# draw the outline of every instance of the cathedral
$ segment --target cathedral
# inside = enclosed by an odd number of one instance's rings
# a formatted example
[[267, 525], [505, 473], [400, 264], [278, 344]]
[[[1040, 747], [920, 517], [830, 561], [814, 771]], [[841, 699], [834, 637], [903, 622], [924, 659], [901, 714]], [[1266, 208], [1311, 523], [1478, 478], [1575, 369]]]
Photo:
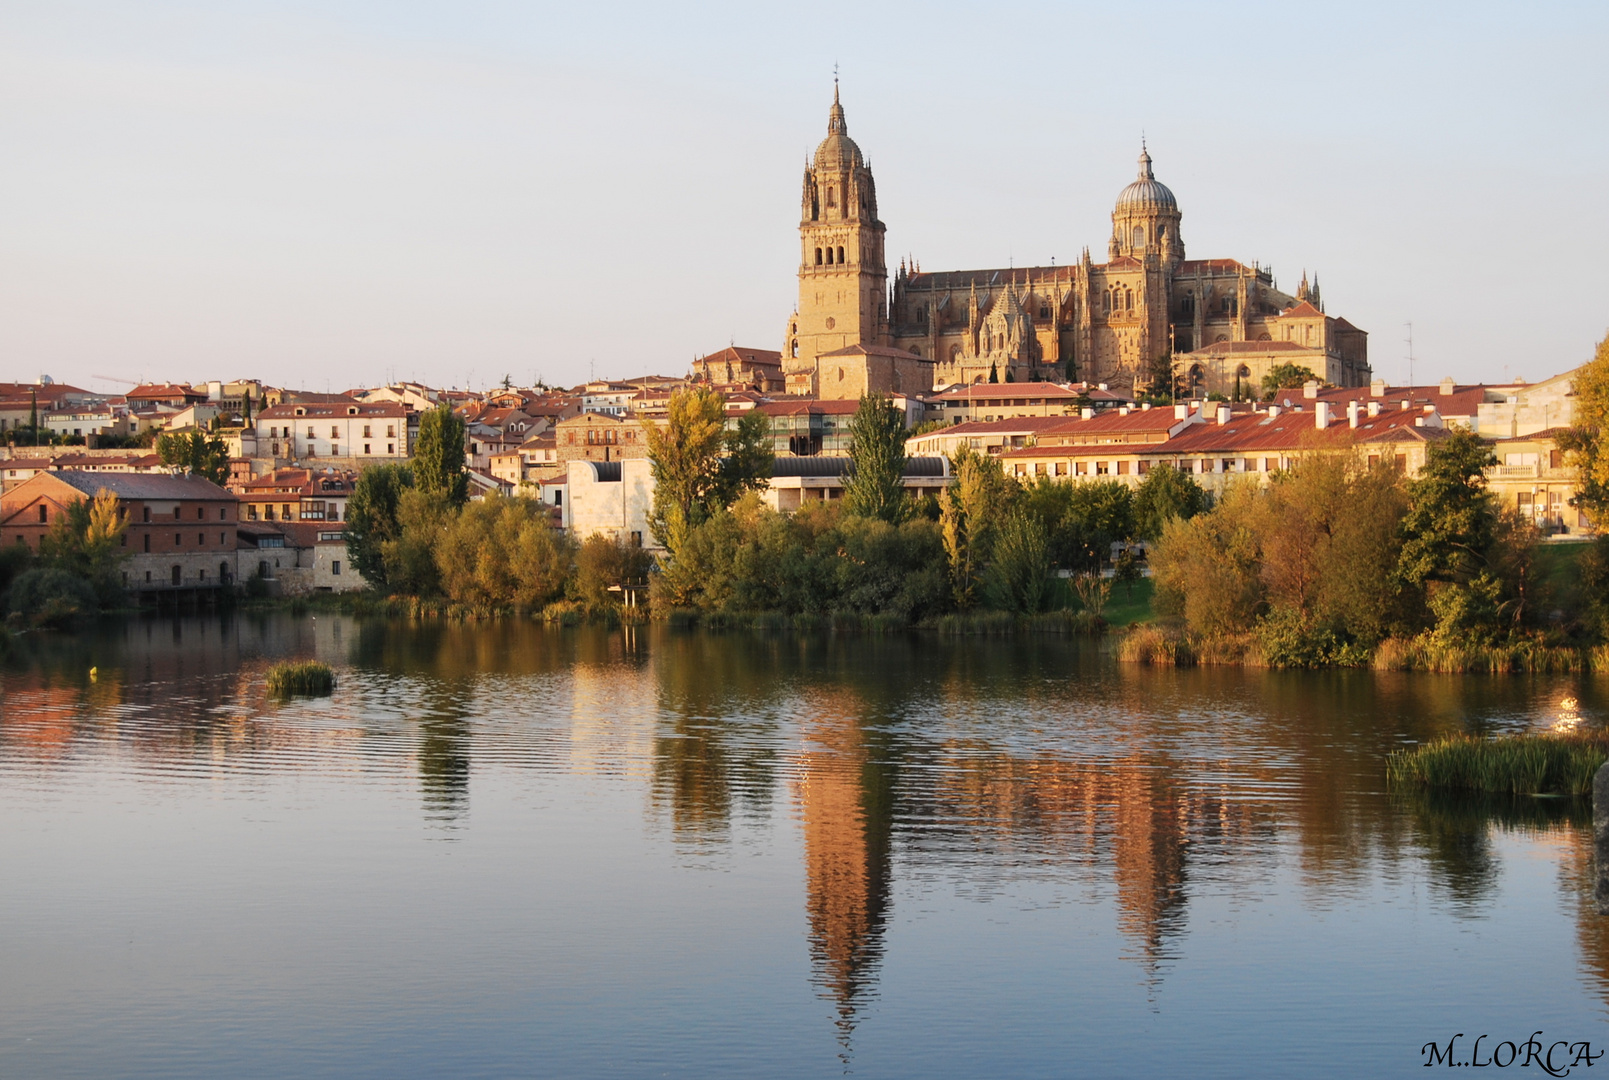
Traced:
[[[1184, 393], [1252, 394], [1270, 368], [1290, 363], [1337, 387], [1368, 385], [1367, 333], [1325, 312], [1316, 277], [1310, 285], [1305, 274], [1294, 296], [1279, 290], [1269, 269], [1231, 259], [1188, 259], [1180, 229], [1182, 216], [1174, 193], [1155, 177], [1151, 156], [1142, 145], [1136, 178], [1117, 195], [1105, 262], [1094, 262], [1087, 247], [1074, 265], [927, 273], [903, 260], [890, 282], [873, 172], [850, 136], [836, 86], [826, 135], [805, 167], [801, 197], [799, 295], [784, 338], [782, 361], [788, 393], [831, 398], [870, 388], [908, 392], [988, 381], [1088, 381], [1126, 391], [1164, 380], [1167, 370]], [[869, 376], [873, 360], [897, 385]]]

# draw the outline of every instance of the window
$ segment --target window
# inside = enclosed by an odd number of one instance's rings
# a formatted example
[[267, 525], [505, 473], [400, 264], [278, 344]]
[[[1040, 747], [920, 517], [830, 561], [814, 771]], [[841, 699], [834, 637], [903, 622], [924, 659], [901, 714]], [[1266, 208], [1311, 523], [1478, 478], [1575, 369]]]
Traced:
[[182, 547], [183, 540], [182, 539], [182, 534], [176, 533], [174, 543], [176, 547]]
[[175, 586], [180, 585], [182, 580], [182, 567], [176, 564], [171, 567], [171, 583]]
[[367, 438], [371, 437], [371, 430], [370, 425], [365, 424], [367, 425], [363, 425], [363, 437]]
[[1116, 464], [1116, 471], [1117, 475], [1128, 475], [1129, 471], [1129, 462], [1125, 460], [1119, 460]]
[[[143, 536], [143, 548], [145, 553], [149, 553], [151, 549], [151, 538], [149, 532]], [[147, 579], [149, 580], [149, 574]]]
[[152, 580], [152, 572], [148, 569], [145, 573], [145, 581], [149, 584]]
[[389, 443], [387, 444], [386, 453], [389, 455], [394, 453], [394, 444]]
[[340, 449], [339, 444], [332, 443], [331, 448], [331, 456], [340, 456]]
[[834, 255], [833, 248], [829, 246], [826, 250], [826, 254], [827, 256], [826, 261], [828, 265], [832, 265], [834, 261], [833, 256]]
[[47, 523], [48, 515], [48, 510], [46, 504], [42, 503], [38, 507], [38, 519], [39, 523]]
[[562, 489], [554, 490], [553, 505], [562, 507], [564, 498], [564, 492]]
[[1133, 229], [1132, 236], [1132, 246], [1138, 248], [1145, 246], [1145, 229], [1141, 226], [1137, 226]]
[[641, 531], [631, 531], [630, 536], [632, 547], [641, 548], [643, 541], [643, 535]]
[[219, 532], [219, 545], [226, 545], [226, 534], [223, 532]]
[[386, 434], [386, 438], [394, 438], [395, 434], [395, 425], [387, 425]]
[[370, 455], [370, 444], [365, 443], [363, 447], [363, 454], [366, 456]]
[[815, 265], [823, 265], [823, 249], [819, 247], [815, 249]]
[[1104, 461], [1097, 461], [1095, 464], [1095, 471], [1096, 475], [1104, 475], [1108, 474], [1108, 462]]
[[339, 432], [338, 427], [332, 425], [330, 438], [333, 440], [339, 438]]
[[331, 567], [331, 572], [332, 576], [339, 576], [341, 573], [341, 564], [339, 560], [332, 560]]
[[316, 436], [313, 428], [310, 426], [307, 430], [307, 439], [310, 441], [314, 440]]
[[198, 545], [204, 546], [205, 542], [205, 533], [198, 533]]
[[292, 520], [291, 513], [291, 508], [289, 504], [284, 504], [282, 507], [282, 520], [287, 521]]
[[839, 246], [837, 249], [837, 260], [839, 264], [845, 263], [845, 250], [843, 246]]

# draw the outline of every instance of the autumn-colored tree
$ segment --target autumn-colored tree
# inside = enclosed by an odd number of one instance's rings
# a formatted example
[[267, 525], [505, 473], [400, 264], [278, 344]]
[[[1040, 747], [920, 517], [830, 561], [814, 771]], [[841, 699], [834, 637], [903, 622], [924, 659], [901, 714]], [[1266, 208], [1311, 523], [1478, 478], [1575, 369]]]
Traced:
[[642, 425], [655, 484], [650, 525], [657, 542], [675, 556], [691, 531], [709, 517], [719, 502], [721, 454], [725, 444], [725, 400], [718, 392], [703, 386], [687, 386], [674, 391], [668, 401], [666, 422], [663, 427], [645, 419]]

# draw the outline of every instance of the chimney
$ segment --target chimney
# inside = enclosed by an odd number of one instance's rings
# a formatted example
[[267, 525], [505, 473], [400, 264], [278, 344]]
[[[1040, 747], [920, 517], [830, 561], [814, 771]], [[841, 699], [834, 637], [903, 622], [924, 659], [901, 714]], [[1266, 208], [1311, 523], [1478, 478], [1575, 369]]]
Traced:
[[1349, 427], [1354, 429], [1358, 427], [1360, 411], [1359, 404], [1355, 399], [1348, 402], [1347, 412]]
[[1330, 419], [1330, 406], [1328, 402], [1321, 401], [1316, 404], [1315, 409], [1315, 427], [1320, 430], [1327, 429]]
[[1380, 415], [1381, 409], [1381, 403], [1378, 401], [1370, 401], [1368, 404], [1368, 415], [1371, 417], [1376, 417]]
[[1448, 376], [1441, 381], [1440, 387], [1440, 391], [1443, 396], [1451, 396], [1455, 391], [1455, 384], [1452, 378]]
[[1118, 410], [1119, 416], [1128, 416], [1131, 410], [1129, 406], [1121, 406]]
[[1097, 389], [1101, 391], [1109, 391], [1109, 384], [1104, 382], [1097, 384]]
[[1317, 400], [1320, 384], [1316, 379], [1314, 380], [1308, 380], [1303, 386], [1303, 397], [1309, 400]]
[[1081, 419], [1088, 420], [1092, 419], [1094, 415], [1094, 408], [1086, 406], [1080, 409], [1080, 415]]
[[1370, 393], [1370, 397], [1385, 397], [1387, 385], [1384, 379], [1375, 379], [1371, 382]]
[[1141, 411], [1148, 411], [1152, 408], [1152, 404], [1149, 402], [1145, 402], [1140, 405]]
[[1281, 413], [1281, 408], [1277, 405], [1270, 405], [1268, 409], [1268, 415], [1272, 418], [1277, 418]]
[[1220, 404], [1216, 411], [1216, 423], [1220, 425], [1228, 424], [1231, 414], [1231, 407], [1225, 404]]
[[1411, 404], [1410, 400], [1404, 399], [1399, 402], [1399, 410], [1408, 410]]
[[1179, 420], [1186, 419], [1189, 415], [1191, 407], [1187, 404], [1174, 404], [1174, 417]]

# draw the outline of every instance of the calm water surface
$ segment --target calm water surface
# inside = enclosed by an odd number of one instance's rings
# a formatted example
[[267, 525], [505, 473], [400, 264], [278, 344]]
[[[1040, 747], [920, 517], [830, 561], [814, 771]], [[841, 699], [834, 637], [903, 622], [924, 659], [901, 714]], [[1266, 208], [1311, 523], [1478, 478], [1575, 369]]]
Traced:
[[[525, 624], [451, 627], [286, 617], [134, 621], [79, 640], [31, 641], [0, 675], [0, 1077], [879, 1076], [1417, 1075], [1426, 1040], [1560, 1038], [1609, 1046], [1609, 922], [1592, 911], [1590, 812], [1563, 800], [1484, 804], [1393, 796], [1382, 784], [1387, 751], [1443, 731], [1524, 728], [1605, 716], [1609, 686], [1589, 677], [1469, 678], [1132, 669], [1082, 642], [553, 631]], [[290, 655], [334, 663], [341, 682], [333, 698], [278, 704], [264, 697], [263, 669]]]

